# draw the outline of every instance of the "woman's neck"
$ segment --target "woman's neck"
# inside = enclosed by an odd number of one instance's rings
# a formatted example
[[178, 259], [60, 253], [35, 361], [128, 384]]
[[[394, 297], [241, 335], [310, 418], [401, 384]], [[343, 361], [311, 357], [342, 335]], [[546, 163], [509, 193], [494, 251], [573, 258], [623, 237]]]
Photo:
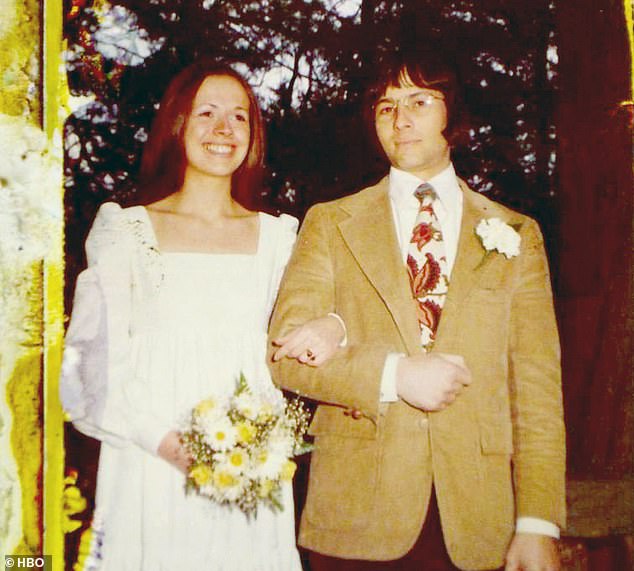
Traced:
[[218, 178], [206, 176], [199, 176], [188, 174], [181, 188], [169, 197], [170, 207], [177, 212], [195, 214], [201, 217], [232, 216], [244, 211], [243, 207], [234, 200], [231, 194], [231, 178]]

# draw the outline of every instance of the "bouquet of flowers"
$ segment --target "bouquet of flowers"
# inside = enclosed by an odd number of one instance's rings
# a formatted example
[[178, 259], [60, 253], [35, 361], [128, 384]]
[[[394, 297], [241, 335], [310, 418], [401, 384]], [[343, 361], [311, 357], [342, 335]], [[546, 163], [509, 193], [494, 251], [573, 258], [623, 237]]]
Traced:
[[308, 451], [312, 448], [303, 438], [309, 424], [309, 413], [299, 399], [287, 401], [280, 392], [273, 388], [266, 394], [254, 394], [242, 373], [233, 394], [226, 402], [218, 402], [212, 398], [204, 399], [193, 409], [188, 423], [182, 434], [182, 442], [193, 458], [186, 482], [187, 491], [193, 490], [222, 504], [235, 505], [248, 515], [255, 515], [259, 504], [264, 504], [275, 510], [282, 509], [280, 497], [282, 482], [292, 480], [296, 467], [291, 457]]

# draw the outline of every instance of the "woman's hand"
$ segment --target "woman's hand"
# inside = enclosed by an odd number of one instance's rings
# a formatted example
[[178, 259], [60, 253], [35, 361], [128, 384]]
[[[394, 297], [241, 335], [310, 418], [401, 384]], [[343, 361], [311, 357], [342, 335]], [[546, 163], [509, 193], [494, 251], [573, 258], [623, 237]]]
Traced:
[[346, 333], [342, 323], [338, 318], [332, 315], [312, 320], [296, 328], [285, 336], [273, 340], [273, 344], [279, 347], [273, 355], [273, 360], [278, 361], [285, 357], [295, 359], [302, 364], [317, 367], [324, 363], [334, 355], [345, 337]]
[[180, 433], [173, 430], [166, 434], [159, 445], [157, 455], [172, 465], [185, 474], [188, 474], [189, 468], [192, 462], [192, 458], [183, 445], [180, 439]]

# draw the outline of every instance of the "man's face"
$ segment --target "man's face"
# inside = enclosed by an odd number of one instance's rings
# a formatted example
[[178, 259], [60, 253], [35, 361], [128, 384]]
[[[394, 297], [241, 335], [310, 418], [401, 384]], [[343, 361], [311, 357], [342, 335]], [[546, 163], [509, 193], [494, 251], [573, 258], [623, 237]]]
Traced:
[[375, 106], [375, 126], [378, 139], [392, 166], [415, 175], [426, 181], [449, 165], [449, 145], [443, 134], [447, 121], [447, 112], [443, 96], [440, 91], [418, 86], [412, 82], [407, 74], [403, 74], [397, 87], [389, 86]]

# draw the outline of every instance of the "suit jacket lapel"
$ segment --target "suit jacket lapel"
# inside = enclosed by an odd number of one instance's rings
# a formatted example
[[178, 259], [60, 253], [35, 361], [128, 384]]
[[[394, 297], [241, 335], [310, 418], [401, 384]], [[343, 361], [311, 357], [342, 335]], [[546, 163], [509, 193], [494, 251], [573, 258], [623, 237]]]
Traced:
[[[353, 200], [341, 206], [350, 216], [338, 224], [344, 240], [360, 267], [385, 303], [395, 322], [407, 350], [412, 354], [420, 351], [420, 333], [406, 271], [401, 255], [388, 194], [387, 176], [377, 185], [365, 191], [363, 197], [357, 201]], [[460, 320], [460, 307], [472, 289], [482, 279], [495, 256], [485, 257], [486, 252], [474, 231], [479, 221], [495, 214], [490, 212], [488, 204], [478, 199], [479, 195], [470, 189], [464, 182], [460, 181], [464, 197], [462, 219], [456, 259], [452, 272], [449, 290], [444, 306], [437, 334], [436, 348], [442, 351], [442, 344]]]
[[487, 256], [480, 239], [475, 232], [475, 228], [481, 220], [493, 216], [487, 205], [478, 200], [478, 195], [460, 180], [460, 185], [463, 192], [463, 210], [457, 254], [452, 272], [448, 294], [444, 305], [437, 335], [437, 348], [439, 342], [449, 335], [452, 328], [460, 319], [460, 306], [464, 303], [473, 287], [477, 285], [486, 273], [486, 269], [493, 260], [493, 256]]
[[463, 192], [463, 210], [460, 233], [456, 258], [451, 276], [448, 298], [453, 298], [457, 301], [465, 298], [469, 291], [478, 281], [481, 269], [486, 265], [485, 251], [480, 240], [476, 234], [475, 229], [480, 220], [487, 217], [489, 213], [475, 203], [474, 194], [461, 180], [461, 185]]
[[345, 242], [361, 269], [384, 301], [396, 324], [405, 345], [410, 352], [420, 351], [420, 333], [414, 310], [411, 291], [405, 267], [402, 260], [389, 199], [387, 177], [377, 185], [367, 190], [363, 200], [353, 201], [341, 207], [351, 215], [339, 224], [339, 228]]

